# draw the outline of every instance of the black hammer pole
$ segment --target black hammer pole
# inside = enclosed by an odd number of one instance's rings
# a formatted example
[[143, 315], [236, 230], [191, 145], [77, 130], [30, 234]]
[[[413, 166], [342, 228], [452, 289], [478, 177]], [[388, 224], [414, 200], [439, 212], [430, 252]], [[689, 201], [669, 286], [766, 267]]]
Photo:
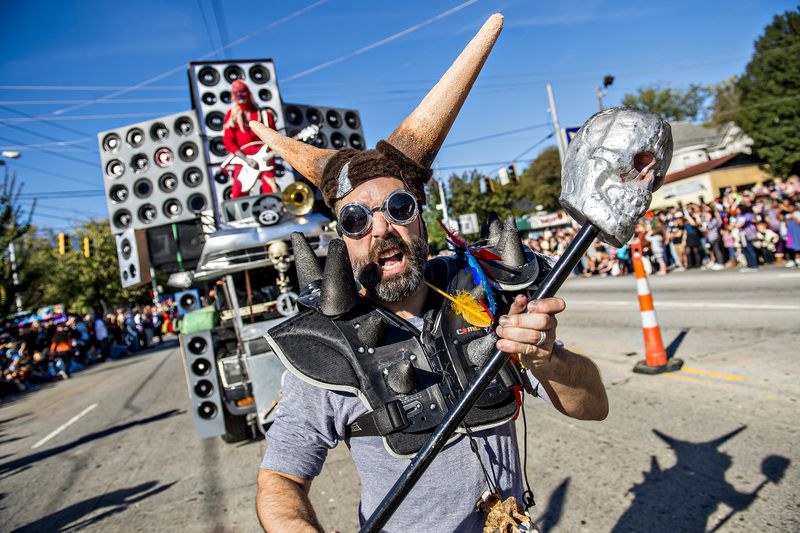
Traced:
[[[511, 355], [497, 350], [481, 369], [475, 379], [462, 394], [443, 420], [426, 442], [362, 528], [360, 533], [377, 533], [384, 526], [439, 452], [490, 383], [507, 362]], [[588, 221], [580, 230], [534, 294], [532, 300], [553, 297], [599, 233], [599, 229]]]

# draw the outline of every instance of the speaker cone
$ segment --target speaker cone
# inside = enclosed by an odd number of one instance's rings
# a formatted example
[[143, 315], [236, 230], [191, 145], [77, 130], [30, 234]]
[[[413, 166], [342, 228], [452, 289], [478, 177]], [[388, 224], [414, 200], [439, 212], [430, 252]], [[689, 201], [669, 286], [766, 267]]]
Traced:
[[164, 202], [163, 209], [163, 214], [169, 218], [174, 218], [180, 215], [183, 208], [180, 202], [176, 199], [170, 199]]
[[154, 156], [154, 160], [157, 166], [161, 168], [164, 168], [171, 165], [174, 160], [174, 156], [172, 150], [163, 146], [156, 151]]
[[169, 130], [166, 125], [160, 122], [157, 122], [151, 126], [150, 131], [151, 139], [154, 141], [162, 141], [166, 139], [169, 134]]
[[224, 157], [228, 154], [227, 150], [224, 145], [223, 141], [221, 137], [215, 137], [209, 140], [209, 145], [210, 151], [215, 155], [219, 157]]
[[217, 408], [215, 404], [209, 401], [204, 401], [206, 402], [202, 402], [198, 408], [198, 416], [203, 419], [208, 420], [215, 418], [217, 414]]
[[104, 151], [112, 153], [116, 152], [119, 148], [121, 143], [120, 137], [114, 133], [110, 133], [103, 138], [102, 144]]
[[113, 178], [119, 178], [123, 174], [125, 170], [125, 166], [121, 161], [117, 159], [113, 159], [107, 163], [106, 167], [106, 171], [107, 175]]
[[270, 79], [270, 75], [269, 70], [264, 66], [259, 64], [252, 66], [249, 70], [249, 75], [250, 79], [255, 83], [260, 84], [266, 83]]
[[214, 93], [210, 92], [205, 92], [201, 97], [202, 102], [206, 105], [210, 106], [216, 103], [217, 99], [217, 97]]
[[192, 120], [188, 117], [179, 117], [174, 124], [174, 128], [177, 133], [182, 136], [186, 136], [192, 133], [194, 126]]
[[129, 130], [126, 136], [126, 140], [130, 146], [135, 148], [141, 146], [145, 139], [144, 132], [138, 128], [134, 128]]
[[326, 136], [320, 131], [312, 141], [311, 141], [313, 145], [319, 148], [328, 148], [328, 140]]
[[362, 137], [358, 134], [352, 134], [349, 139], [351, 147], [357, 150], [364, 150], [364, 142]]
[[197, 157], [199, 151], [197, 145], [193, 142], [188, 141], [180, 145], [178, 152], [180, 159], [185, 162], [189, 162], [194, 161]]
[[128, 188], [124, 185], [119, 184], [112, 186], [109, 192], [110, 199], [115, 203], [119, 203], [123, 202], [128, 198], [129, 194]]
[[229, 186], [224, 189], [223, 194], [223, 200], [230, 200], [232, 197], [232, 187]]
[[260, 89], [258, 92], [258, 96], [261, 101], [266, 102], [270, 101], [272, 98], [272, 92], [265, 88], [264, 89]]
[[188, 198], [187, 202], [189, 210], [194, 213], [197, 213], [206, 209], [207, 203], [205, 196], [201, 194], [193, 194]]
[[159, 186], [160, 190], [166, 193], [170, 193], [176, 190], [178, 183], [178, 179], [176, 175], [172, 173], [167, 173], [162, 175], [159, 179]]
[[146, 170], [149, 166], [149, 162], [145, 154], [135, 154], [131, 159], [131, 167], [135, 173], [140, 173]]
[[208, 128], [214, 131], [222, 131], [224, 124], [224, 114], [219, 111], [211, 111], [206, 117], [205, 121]]
[[190, 292], [182, 294], [179, 300], [179, 305], [185, 309], [192, 309], [197, 305], [197, 300], [194, 294]]
[[132, 246], [130, 240], [124, 237], [120, 245], [120, 252], [124, 260], [129, 260], [131, 256], [132, 252]]
[[139, 198], [145, 198], [149, 196], [152, 192], [153, 188], [152, 184], [147, 178], [143, 178], [138, 180], [134, 183], [133, 190], [134, 194]]
[[303, 113], [298, 107], [294, 106], [287, 106], [284, 111], [285, 118], [290, 124], [294, 125], [298, 125], [302, 123], [303, 119]]
[[128, 272], [130, 276], [130, 277], [135, 278], [137, 275], [137, 269], [136, 265], [131, 264], [130, 266], [129, 264]]
[[230, 65], [224, 69], [223, 74], [224, 78], [230, 83], [236, 80], [240, 80], [244, 79], [245, 75], [243, 69], [236, 65]]
[[205, 376], [211, 372], [211, 364], [208, 359], [202, 358], [198, 358], [193, 362], [191, 366], [192, 372], [196, 375], [201, 376]]
[[148, 203], [141, 206], [138, 211], [138, 217], [141, 222], [145, 224], [151, 223], [156, 219], [157, 215], [157, 210], [154, 205]]
[[360, 124], [359, 116], [356, 112], [352, 111], [347, 111], [344, 116], [345, 122], [350, 129], [358, 129]]
[[208, 380], [203, 379], [197, 382], [194, 387], [194, 391], [197, 396], [204, 398], [211, 396], [214, 390], [212, 383]]
[[130, 212], [126, 209], [120, 209], [114, 213], [112, 218], [113, 222], [116, 227], [121, 229], [125, 229], [129, 227], [132, 221], [132, 216]]
[[342, 118], [340, 114], [335, 110], [327, 110], [326, 116], [326, 120], [329, 126], [333, 128], [338, 128], [342, 126]]
[[190, 167], [184, 171], [183, 176], [183, 181], [186, 186], [191, 187], [195, 187], [201, 184], [203, 179], [203, 175], [201, 170], [196, 167]]
[[306, 118], [310, 124], [319, 125], [322, 123], [323, 118], [321, 113], [318, 109], [314, 108], [309, 108], [306, 112]]
[[230, 104], [232, 100], [231, 92], [226, 90], [227, 91], [222, 91], [220, 94], [220, 99], [223, 103], [228, 104]]
[[220, 184], [225, 184], [229, 181], [229, 177], [227, 173], [223, 172], [222, 170], [218, 170], [215, 174], [214, 177], [214, 181]]
[[[207, 342], [204, 337], [199, 336], [195, 336], [190, 339], [187, 345], [188, 351], [194, 355], [202, 355], [205, 351], [208, 346]], [[197, 361], [204, 361], [200, 365], [206, 364], [207, 366], [207, 361], [202, 359]]]
[[343, 148], [346, 144], [346, 139], [342, 134], [338, 132], [331, 133], [331, 144], [334, 149], [338, 149]]
[[213, 67], [207, 66], [200, 69], [198, 76], [199, 81], [204, 85], [210, 87], [217, 85], [220, 79], [219, 73]]

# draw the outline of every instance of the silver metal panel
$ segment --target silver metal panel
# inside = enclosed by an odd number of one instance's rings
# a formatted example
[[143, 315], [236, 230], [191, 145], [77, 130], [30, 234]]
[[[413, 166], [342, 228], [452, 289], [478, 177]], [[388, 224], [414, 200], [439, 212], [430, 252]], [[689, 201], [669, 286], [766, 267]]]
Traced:
[[[224, 417], [220, 385], [214, 353], [213, 334], [209, 331], [180, 335], [180, 343], [187, 380], [188, 390], [192, 406], [192, 414], [195, 424], [196, 434], [201, 439], [223, 435], [225, 431]], [[201, 381], [206, 387], [210, 387], [204, 395], [200, 393]], [[204, 411], [207, 416], [200, 416]], [[214, 414], [207, 414], [212, 410]]]
[[282, 378], [286, 369], [274, 353], [270, 351], [262, 354], [250, 355], [245, 359], [248, 373], [252, 384], [252, 390], [258, 415], [258, 420], [262, 427], [272, 422], [277, 414], [276, 403], [279, 399], [282, 386]]
[[[188, 111], [99, 133], [98, 138], [107, 203], [112, 232], [119, 232], [130, 228], [141, 229], [194, 219], [203, 211], [211, 207], [211, 191], [200, 133], [195, 115], [192, 111]], [[152, 206], [153, 217], [149, 220], [142, 217], [148, 206]]]

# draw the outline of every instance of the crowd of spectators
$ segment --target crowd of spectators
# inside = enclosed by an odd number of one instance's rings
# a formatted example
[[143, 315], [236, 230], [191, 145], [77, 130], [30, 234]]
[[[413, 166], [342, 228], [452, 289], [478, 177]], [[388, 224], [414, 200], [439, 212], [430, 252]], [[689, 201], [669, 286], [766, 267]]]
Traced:
[[0, 397], [25, 391], [40, 384], [69, 378], [71, 374], [93, 364], [106, 360], [125, 356], [133, 352], [152, 346], [157, 337], [160, 344], [165, 335], [172, 332], [176, 309], [172, 302], [165, 302], [157, 306], [153, 305], [135, 306], [104, 313], [98, 312], [93, 315], [77, 316], [70, 315], [50, 316], [45, 319], [33, 319], [14, 324], [7, 324], [0, 336]]
[[[587, 277], [595, 275], [616, 276], [632, 272], [630, 244], [636, 241], [642, 245], [646, 269], [658, 275], [665, 275], [669, 272], [696, 268], [718, 270], [736, 267], [741, 272], [756, 272], [760, 266], [781, 262], [787, 267], [800, 267], [800, 178], [794, 176], [785, 181], [778, 179], [771, 186], [756, 186], [749, 190], [727, 191], [721, 196], [708, 202], [681, 204], [673, 207], [651, 211], [641, 220], [631, 241], [619, 249], [598, 242], [588, 251], [576, 273]], [[556, 257], [562, 254], [576, 232], [573, 227], [544, 231], [539, 237], [527, 239], [527, 244], [534, 250]]]

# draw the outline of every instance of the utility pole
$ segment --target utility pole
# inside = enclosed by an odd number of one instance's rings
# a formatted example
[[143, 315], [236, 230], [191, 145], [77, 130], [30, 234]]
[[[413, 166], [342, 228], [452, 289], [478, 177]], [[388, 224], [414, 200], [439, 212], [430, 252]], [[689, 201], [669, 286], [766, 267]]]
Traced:
[[12, 273], [12, 281], [15, 291], [15, 303], [17, 312], [22, 312], [22, 301], [19, 289], [19, 283], [15, 253], [15, 247], [13, 242], [8, 243], [8, 250]]
[[565, 151], [566, 147], [564, 145], [564, 137], [559, 123], [552, 87], [549, 82], [546, 87], [549, 101], [550, 111], [552, 117], [556, 135], [559, 154], [561, 164], [563, 165]]

